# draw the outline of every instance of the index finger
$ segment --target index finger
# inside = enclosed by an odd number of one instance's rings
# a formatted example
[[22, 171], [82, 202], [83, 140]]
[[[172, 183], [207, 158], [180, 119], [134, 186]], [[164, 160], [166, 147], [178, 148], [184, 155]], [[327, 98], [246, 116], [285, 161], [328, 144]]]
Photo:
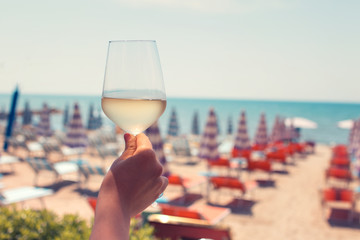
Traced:
[[135, 152], [135, 154], [140, 151], [148, 149], [152, 149], [152, 145], [149, 139], [144, 133], [141, 133], [136, 136], [137, 144], [137, 148]]

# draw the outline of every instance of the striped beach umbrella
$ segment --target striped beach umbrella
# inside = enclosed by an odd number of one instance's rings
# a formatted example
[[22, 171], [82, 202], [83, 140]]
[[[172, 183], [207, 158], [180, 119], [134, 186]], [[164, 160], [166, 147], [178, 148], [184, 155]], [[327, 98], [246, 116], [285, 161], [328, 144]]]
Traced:
[[354, 156], [360, 148], [360, 119], [356, 120], [355, 120], [353, 125], [349, 133], [349, 150], [350, 154]]
[[286, 129], [286, 139], [289, 141], [297, 141], [299, 139], [299, 135], [295, 128], [293, 124], [291, 123]]
[[49, 137], [53, 135], [53, 131], [51, 130], [50, 119], [51, 114], [50, 113], [50, 109], [49, 109], [47, 104], [45, 103], [44, 102], [43, 107], [40, 113], [40, 120], [37, 127], [37, 133], [39, 136], [48, 137]]
[[209, 112], [209, 113], [206, 125], [201, 139], [199, 153], [199, 158], [205, 159], [211, 161], [219, 159], [220, 155], [219, 155], [217, 139], [218, 131], [218, 127], [217, 120], [215, 112], [213, 108], [211, 108]]
[[279, 116], [276, 116], [275, 119], [273, 127], [272, 126], [272, 131], [270, 137], [270, 141], [274, 143], [277, 142], [278, 142], [282, 140], [281, 131], [281, 121]]
[[168, 135], [171, 136], [178, 136], [179, 132], [179, 126], [177, 116], [175, 109], [174, 107], [171, 114], [171, 115], [168, 131]]
[[191, 133], [194, 135], [200, 135], [199, 120], [198, 113], [197, 110], [194, 114], [193, 118], [192, 123]]
[[83, 126], [80, 111], [79, 106], [76, 102], [74, 105], [74, 111], [71, 119], [68, 125], [65, 142], [65, 146], [66, 145], [71, 148], [83, 148], [87, 147], [88, 143], [88, 139], [87, 135], [86, 130]]
[[240, 115], [238, 125], [237, 132], [235, 140], [234, 149], [239, 150], [247, 150], [251, 148], [250, 140], [248, 135], [247, 128], [247, 124], [246, 115], [245, 111], [242, 111]]
[[163, 146], [163, 142], [161, 136], [159, 127], [157, 122], [155, 122], [155, 123], [145, 130], [145, 134], [147, 135], [149, 139], [152, 144], [153, 149], [158, 159], [163, 166], [164, 170], [163, 175], [165, 176], [169, 176], [170, 174], [167, 164], [166, 155], [165, 157]]
[[30, 110], [30, 106], [28, 100], [25, 104], [25, 106], [22, 117], [23, 117], [22, 125], [24, 126], [29, 125], [33, 124], [32, 123], [32, 111]]
[[267, 129], [266, 118], [264, 113], [262, 113], [260, 117], [260, 119], [257, 130], [255, 135], [254, 142], [257, 145], [265, 147], [268, 143]]

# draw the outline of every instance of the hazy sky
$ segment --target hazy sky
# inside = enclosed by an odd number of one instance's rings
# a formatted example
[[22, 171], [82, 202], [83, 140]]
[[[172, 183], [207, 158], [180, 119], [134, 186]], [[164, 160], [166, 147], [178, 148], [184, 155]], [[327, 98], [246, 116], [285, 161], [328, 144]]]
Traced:
[[210, 97], [223, 98], [342, 101], [360, 102], [360, 1], [355, 0], [205, 0], [12, 0], [0, 0], [0, 92], [9, 93], [19, 81], [22, 93], [79, 94], [101, 94], [108, 41], [126, 39], [151, 39], [157, 41], [168, 97]]

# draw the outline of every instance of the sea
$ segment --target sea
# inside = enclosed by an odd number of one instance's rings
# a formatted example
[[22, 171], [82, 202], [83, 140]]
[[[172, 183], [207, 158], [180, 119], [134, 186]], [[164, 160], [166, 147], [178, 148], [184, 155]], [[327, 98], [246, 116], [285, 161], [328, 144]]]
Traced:
[[[163, 138], [167, 135], [172, 110], [176, 112], [180, 134], [186, 135], [191, 133], [192, 122], [195, 113], [198, 113], [200, 132], [204, 129], [210, 108], [214, 108], [216, 114], [218, 119], [218, 125], [220, 129], [220, 137], [230, 137], [235, 136], [237, 125], [241, 111], [246, 111], [248, 131], [250, 138], [253, 139], [260, 117], [261, 112], [266, 115], [268, 133], [270, 133], [276, 116], [285, 118], [300, 117], [305, 118], [317, 123], [317, 129], [301, 129], [301, 140], [309, 140], [324, 144], [348, 143], [349, 129], [341, 129], [336, 126], [339, 121], [350, 119], [358, 119], [360, 116], [360, 103], [321, 102], [291, 101], [249, 100], [214, 99], [186, 98], [168, 98], [166, 110], [159, 120], [159, 127]], [[49, 107], [64, 110], [68, 105], [71, 114], [74, 103], [78, 103], [81, 111], [83, 124], [87, 125], [90, 105], [93, 105], [96, 112], [102, 116], [104, 124], [114, 128], [114, 125], [103, 113], [101, 109], [101, 96], [92, 96], [56, 95], [22, 94], [20, 93], [17, 105], [17, 110], [21, 111], [25, 108], [25, 103], [28, 102], [31, 110], [41, 110], [43, 103], [47, 103]], [[63, 114], [53, 114], [51, 117], [51, 126], [53, 130], [64, 130], [63, 123]], [[11, 102], [11, 94], [0, 94], [0, 111], [9, 111]], [[227, 130], [230, 121], [233, 129], [232, 135], [228, 135]], [[33, 123], [36, 124], [39, 120], [39, 116], [33, 116]], [[21, 124], [21, 119], [19, 116], [17, 121]]]

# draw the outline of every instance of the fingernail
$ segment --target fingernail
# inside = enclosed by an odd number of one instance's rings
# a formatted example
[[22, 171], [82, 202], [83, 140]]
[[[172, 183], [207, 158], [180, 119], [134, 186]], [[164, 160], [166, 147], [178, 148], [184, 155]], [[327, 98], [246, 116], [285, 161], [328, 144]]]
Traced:
[[127, 142], [130, 138], [131, 137], [129, 133], [126, 133], [124, 136], [125, 141]]

